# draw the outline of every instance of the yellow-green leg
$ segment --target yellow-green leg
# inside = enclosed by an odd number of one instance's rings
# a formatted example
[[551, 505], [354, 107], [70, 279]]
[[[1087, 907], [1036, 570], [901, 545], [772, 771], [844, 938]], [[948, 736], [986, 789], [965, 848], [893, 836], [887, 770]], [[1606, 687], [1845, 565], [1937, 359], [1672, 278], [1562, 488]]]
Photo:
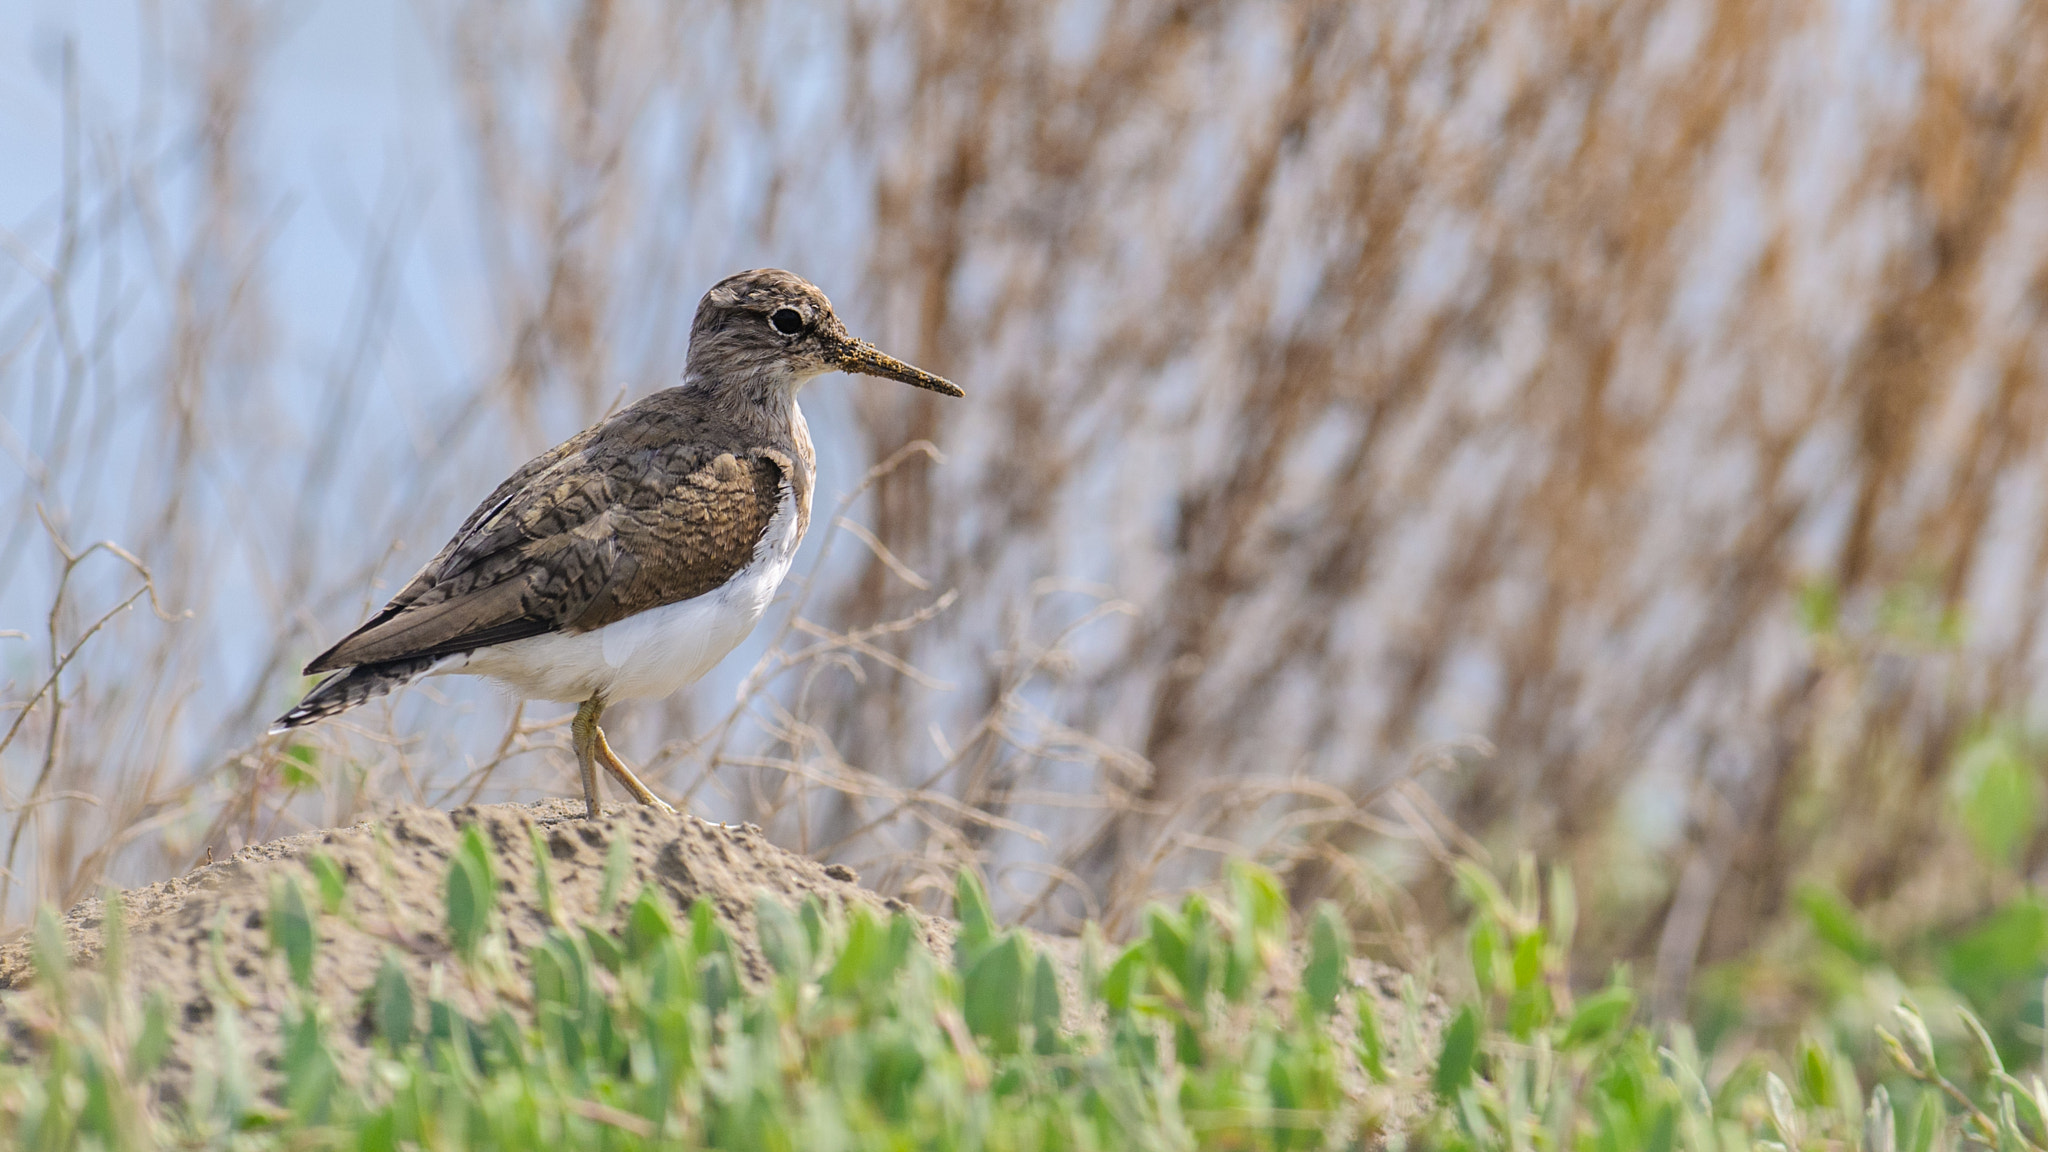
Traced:
[[673, 807], [655, 795], [611, 749], [599, 725], [605, 705], [602, 695], [593, 695], [580, 706], [572, 725], [572, 742], [578, 759], [589, 818], [596, 818], [600, 812], [596, 768], [602, 764], [639, 803], [655, 807], [671, 816], [677, 812]]
[[676, 809], [653, 793], [611, 749], [601, 729], [597, 728], [595, 732], [595, 750], [602, 763], [640, 804], [652, 806], [670, 815], [676, 814]]
[[600, 814], [595, 747], [599, 731], [597, 722], [603, 711], [602, 697], [594, 695], [580, 706], [572, 722], [572, 746], [576, 755], [587, 808], [586, 817], [594, 820]]

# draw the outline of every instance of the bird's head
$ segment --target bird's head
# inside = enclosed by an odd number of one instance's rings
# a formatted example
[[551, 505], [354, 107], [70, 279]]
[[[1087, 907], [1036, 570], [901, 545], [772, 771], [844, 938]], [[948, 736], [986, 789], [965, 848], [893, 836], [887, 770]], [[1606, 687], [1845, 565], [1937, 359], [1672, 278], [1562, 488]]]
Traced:
[[705, 382], [780, 384], [793, 389], [812, 377], [834, 371], [890, 378], [956, 398], [965, 393], [951, 382], [896, 359], [848, 333], [823, 292], [803, 278], [779, 269], [757, 269], [733, 275], [713, 286], [701, 300], [692, 326], [686, 377]]

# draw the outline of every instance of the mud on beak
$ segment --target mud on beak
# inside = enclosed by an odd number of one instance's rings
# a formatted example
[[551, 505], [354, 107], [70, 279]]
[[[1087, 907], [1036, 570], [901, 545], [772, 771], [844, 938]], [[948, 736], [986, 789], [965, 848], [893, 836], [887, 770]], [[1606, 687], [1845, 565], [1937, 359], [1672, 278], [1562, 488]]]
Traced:
[[865, 341], [850, 337], [846, 337], [829, 348], [828, 357], [836, 368], [844, 372], [892, 379], [951, 397], [964, 397], [964, 391], [949, 381], [887, 355]]

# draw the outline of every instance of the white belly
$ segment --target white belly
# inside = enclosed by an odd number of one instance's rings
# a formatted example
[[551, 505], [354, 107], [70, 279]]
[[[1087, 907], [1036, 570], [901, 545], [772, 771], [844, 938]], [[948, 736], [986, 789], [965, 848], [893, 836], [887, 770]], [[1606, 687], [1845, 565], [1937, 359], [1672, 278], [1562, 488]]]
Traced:
[[430, 674], [461, 673], [491, 677], [525, 698], [578, 703], [600, 692], [608, 701], [665, 697], [703, 677], [750, 633], [786, 575], [799, 542], [792, 499], [785, 497], [758, 548], [753, 562], [720, 587], [695, 598], [648, 610], [587, 632], [540, 635], [487, 648], [437, 664]]

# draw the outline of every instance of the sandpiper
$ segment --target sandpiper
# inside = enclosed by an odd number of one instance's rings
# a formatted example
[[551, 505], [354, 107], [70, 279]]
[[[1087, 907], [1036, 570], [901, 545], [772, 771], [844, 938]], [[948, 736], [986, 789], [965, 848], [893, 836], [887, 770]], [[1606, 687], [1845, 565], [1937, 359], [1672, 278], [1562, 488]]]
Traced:
[[702, 678], [752, 630], [783, 579], [809, 523], [815, 452], [795, 394], [807, 380], [834, 370], [890, 378], [954, 397], [965, 394], [949, 381], [894, 359], [849, 334], [821, 290], [791, 272], [769, 269], [739, 273], [711, 287], [696, 309], [682, 385], [655, 393], [528, 462], [487, 496], [437, 555], [376, 615], [306, 666], [306, 674], [331, 673], [277, 722], [273, 732], [309, 724], [382, 696], [420, 676], [459, 673], [492, 677], [525, 698], [579, 703], [571, 731], [589, 816], [599, 814], [597, 767], [604, 766], [639, 802], [670, 811], [612, 751], [598, 722], [611, 701], [663, 697]]

